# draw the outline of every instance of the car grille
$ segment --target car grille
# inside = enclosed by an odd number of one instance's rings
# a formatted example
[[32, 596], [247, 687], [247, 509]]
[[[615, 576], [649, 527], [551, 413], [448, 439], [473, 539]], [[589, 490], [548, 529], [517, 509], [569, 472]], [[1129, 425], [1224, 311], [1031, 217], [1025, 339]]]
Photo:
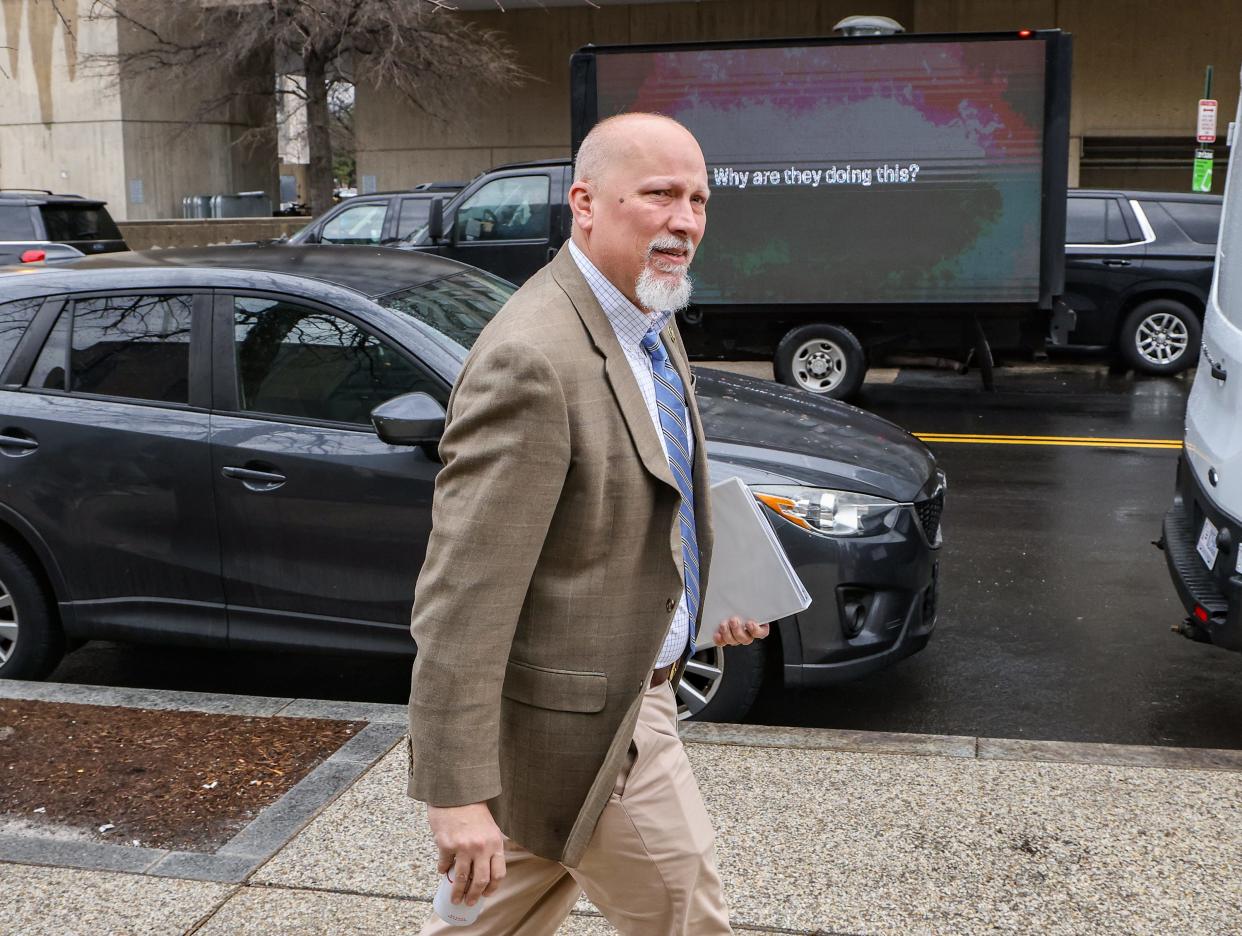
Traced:
[[944, 497], [943, 491], [929, 499], [915, 503], [914, 507], [926, 538], [929, 543], [936, 544], [943, 509]]

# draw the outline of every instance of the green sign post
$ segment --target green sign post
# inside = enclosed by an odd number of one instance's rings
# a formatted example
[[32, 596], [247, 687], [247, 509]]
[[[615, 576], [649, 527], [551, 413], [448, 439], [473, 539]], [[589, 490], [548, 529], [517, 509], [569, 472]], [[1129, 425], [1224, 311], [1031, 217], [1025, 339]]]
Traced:
[[1209, 64], [1206, 69], [1203, 99], [1199, 100], [1198, 113], [1197, 142], [1199, 146], [1195, 149], [1192, 178], [1192, 191], [1198, 193], [1210, 193], [1212, 189], [1212, 172], [1214, 152], [1211, 146], [1216, 140], [1217, 110], [1218, 102], [1211, 98], [1213, 67]]
[[1213, 158], [1214, 154], [1212, 149], [1196, 149], [1193, 167], [1192, 191], [1198, 193], [1210, 193], [1212, 189], [1212, 180]]

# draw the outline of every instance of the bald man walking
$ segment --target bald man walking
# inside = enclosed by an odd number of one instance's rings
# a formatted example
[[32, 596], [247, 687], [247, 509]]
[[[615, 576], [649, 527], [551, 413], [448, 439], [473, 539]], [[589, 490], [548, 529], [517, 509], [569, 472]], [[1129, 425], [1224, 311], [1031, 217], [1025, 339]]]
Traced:
[[[418, 580], [411, 629], [418, 646], [410, 703], [410, 795], [426, 802], [442, 873], [451, 870], [459, 902], [488, 901], [472, 933], [552, 936], [583, 890], [616, 928], [628, 936], [710, 936], [732, 932], [715, 864], [714, 834], [676, 729], [675, 689], [691, 650], [713, 548], [704, 439], [688, 365], [673, 316], [690, 298], [689, 266], [705, 229], [708, 183], [703, 155], [692, 135], [677, 121], [635, 113], [603, 121], [581, 145], [569, 198], [574, 220], [572, 241], [515, 294], [474, 344], [450, 399], [427, 558]], [[715, 627], [716, 644], [745, 644], [768, 635], [767, 625], [733, 618]], [[423, 934], [453, 932], [433, 915]]]

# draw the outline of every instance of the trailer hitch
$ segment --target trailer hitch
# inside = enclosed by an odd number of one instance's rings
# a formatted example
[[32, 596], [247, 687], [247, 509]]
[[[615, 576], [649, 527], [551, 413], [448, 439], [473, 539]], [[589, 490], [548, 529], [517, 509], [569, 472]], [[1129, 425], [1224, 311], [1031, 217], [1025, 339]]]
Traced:
[[1211, 641], [1207, 631], [1200, 627], [1196, 621], [1188, 616], [1185, 620], [1172, 626], [1171, 630], [1193, 641], [1198, 642], [1210, 643]]

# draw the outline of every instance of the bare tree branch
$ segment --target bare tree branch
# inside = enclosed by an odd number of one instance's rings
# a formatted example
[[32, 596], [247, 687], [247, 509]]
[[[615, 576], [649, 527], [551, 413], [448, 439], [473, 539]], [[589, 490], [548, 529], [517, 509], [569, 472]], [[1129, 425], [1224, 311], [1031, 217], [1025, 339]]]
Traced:
[[[462, 18], [448, 0], [264, 0], [245, 4], [202, 0], [91, 0], [87, 18], [114, 17], [124, 35], [117, 54], [83, 54], [82, 68], [122, 80], [157, 81], [194, 89], [197, 98], [186, 115], [187, 126], [228, 115], [233, 109], [288, 99], [305, 108], [310, 163], [311, 207], [318, 213], [331, 203], [332, 141], [341, 139], [345, 121], [335, 120], [328, 100], [342, 82], [366, 84], [395, 91], [420, 111], [440, 120], [460, 107], [463, 97], [475, 97], [520, 83], [529, 77], [502, 36]], [[275, 80], [277, 73], [300, 78], [284, 84]], [[64, 19], [61, 6], [70, 0], [50, 0]], [[241, 136], [251, 140], [269, 129]]]

